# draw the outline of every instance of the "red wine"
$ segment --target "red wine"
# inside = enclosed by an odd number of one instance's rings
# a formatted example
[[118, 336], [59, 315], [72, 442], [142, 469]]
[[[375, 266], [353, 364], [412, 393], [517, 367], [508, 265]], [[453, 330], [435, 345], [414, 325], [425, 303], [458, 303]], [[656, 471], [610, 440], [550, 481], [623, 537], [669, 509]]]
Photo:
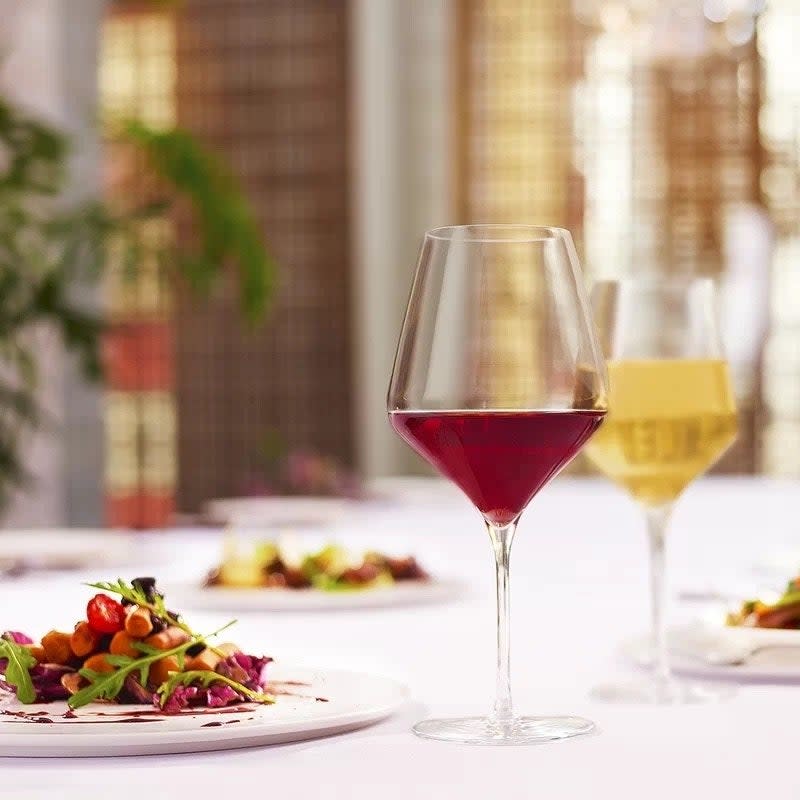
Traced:
[[441, 473], [457, 484], [490, 522], [499, 525], [509, 524], [521, 513], [536, 493], [573, 458], [602, 421], [606, 411], [594, 410], [567, 410], [561, 411], [397, 411], [390, 413], [391, 423], [396, 432]]

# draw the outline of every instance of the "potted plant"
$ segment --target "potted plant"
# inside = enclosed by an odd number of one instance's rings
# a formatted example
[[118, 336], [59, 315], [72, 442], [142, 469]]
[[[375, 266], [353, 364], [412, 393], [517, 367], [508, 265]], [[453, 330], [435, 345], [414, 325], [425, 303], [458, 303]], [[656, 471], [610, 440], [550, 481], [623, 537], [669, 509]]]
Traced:
[[[80, 283], [100, 281], [114, 257], [134, 272], [144, 255], [154, 257], [173, 279], [184, 279], [198, 292], [207, 292], [229, 267], [238, 271], [242, 313], [252, 323], [263, 317], [274, 289], [275, 265], [267, 251], [246, 197], [222, 163], [183, 129], [154, 130], [137, 121], [117, 122], [111, 136], [137, 151], [158, 188], [149, 202], [120, 205], [96, 201], [65, 209], [60, 196], [65, 185], [68, 142], [64, 134], [26, 114], [0, 98], [0, 514], [5, 510], [14, 491], [29, 482], [20, 446], [33, 431], [49, 423], [36, 400], [37, 358], [30, 334], [44, 323], [55, 328], [67, 349], [76, 353], [87, 379], [101, 378], [100, 344], [104, 325], [101, 312], [78, 301], [74, 289]], [[191, 248], [182, 242], [154, 244], [141, 235], [143, 220], [168, 213], [178, 203], [187, 207], [193, 218], [195, 234]]]

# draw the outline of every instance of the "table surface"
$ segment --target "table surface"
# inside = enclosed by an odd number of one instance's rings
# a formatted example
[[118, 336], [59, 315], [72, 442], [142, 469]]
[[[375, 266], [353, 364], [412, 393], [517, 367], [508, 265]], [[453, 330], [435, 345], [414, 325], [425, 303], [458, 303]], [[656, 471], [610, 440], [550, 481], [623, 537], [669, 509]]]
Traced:
[[[290, 662], [377, 672], [408, 684], [414, 700], [393, 718], [363, 731], [304, 743], [208, 754], [98, 759], [0, 759], [1, 796], [12, 798], [160, 797], [225, 796], [261, 788], [264, 796], [287, 798], [460, 798], [648, 798], [748, 798], [760, 796], [800, 797], [793, 724], [800, 686], [743, 685], [731, 701], [717, 705], [668, 708], [614, 707], [589, 700], [592, 685], [633, 672], [617, 652], [620, 641], [645, 629], [648, 615], [645, 541], [640, 514], [627, 497], [603, 481], [560, 479], [542, 492], [522, 519], [512, 557], [513, 673], [516, 708], [529, 714], [568, 713], [589, 717], [598, 724], [597, 734], [540, 746], [503, 748], [461, 746], [419, 740], [410, 733], [411, 723], [428, 715], [481, 714], [489, 708], [493, 689], [494, 642], [493, 573], [488, 542], [476, 512], [449, 488], [402, 504], [370, 508], [336, 524], [329, 535], [357, 547], [362, 544], [414, 552], [438, 574], [467, 576], [472, 584], [462, 599], [440, 606], [358, 611], [250, 614], [240, 618], [237, 642]], [[691, 488], [676, 507], [668, 546], [671, 588], [695, 589], [751, 580], [759, 567], [800, 564], [797, 505], [799, 483], [750, 479], [708, 479]], [[2, 583], [3, 627], [41, 633], [58, 623], [67, 625], [86, 596], [74, 576], [39, 576]], [[219, 552], [219, 531], [185, 530], [142, 537], [140, 570], [171, 579], [202, 574]], [[202, 630], [224, 620], [224, 615], [194, 612], [191, 617]], [[672, 607], [673, 619], [695, 609]]]

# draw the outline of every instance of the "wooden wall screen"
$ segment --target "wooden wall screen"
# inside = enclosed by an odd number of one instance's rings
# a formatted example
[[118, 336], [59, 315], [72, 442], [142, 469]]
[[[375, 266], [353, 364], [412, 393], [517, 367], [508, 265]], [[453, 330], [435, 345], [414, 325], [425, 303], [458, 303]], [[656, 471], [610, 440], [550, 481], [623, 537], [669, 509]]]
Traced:
[[573, 227], [581, 225], [583, 200], [581, 177], [574, 167], [572, 89], [582, 69], [582, 32], [574, 21], [568, 4], [555, 0], [457, 0], [455, 55], [458, 80], [457, 117], [457, 202], [462, 222], [506, 222], [513, 221]]
[[[156, 260], [144, 258], [132, 274], [127, 264], [114, 264], [105, 287], [108, 328], [105, 344], [107, 390], [105, 394], [105, 478], [107, 523], [114, 527], [153, 528], [170, 524], [174, 510], [176, 473], [175, 382], [171, 290]], [[100, 97], [105, 112], [124, 117], [137, 117], [155, 128], [174, 124], [175, 49], [174, 26], [171, 16], [134, 3], [118, 5], [104, 24], [100, 69]], [[118, 201], [127, 196], [147, 197], [148, 189], [141, 178], [136, 156], [123, 146], [108, 144], [105, 156], [107, 194]], [[174, 234], [168, 219], [152, 219], [142, 223], [142, 239], [162, 240]]]
[[[754, 37], [747, 46], [735, 52], [710, 55], [698, 61], [678, 61], [648, 68], [635, 78], [639, 92], [652, 108], [649, 125], [654, 137], [639, 150], [634, 137], [634, 214], [641, 206], [648, 229], [647, 239], [633, 235], [633, 263], [657, 270], [721, 276], [727, 265], [724, 245], [725, 227], [731, 213], [736, 207], [761, 205], [760, 177], [763, 163], [758, 123], [760, 104], [760, 63]], [[744, 393], [739, 392], [739, 438], [717, 465], [716, 471], [753, 473], [757, 467], [758, 380]], [[652, 168], [655, 163], [664, 165], [661, 170]]]
[[[456, 186], [463, 221], [516, 221], [565, 226], [572, 231], [588, 273], [609, 277], [643, 271], [678, 271], [717, 275], [724, 269], [723, 228], [727, 211], [742, 204], [761, 204], [762, 146], [759, 135], [761, 66], [755, 37], [737, 50], [694, 58], [643, 59], [626, 50], [624, 42], [580, 24], [569, 3], [552, 0], [460, 0], [457, 5], [456, 70], [460, 92], [456, 105], [458, 139], [455, 150], [460, 176]], [[533, 358], [535, 332], [515, 329], [515, 306], [537, 289], [528, 275], [508, 269], [496, 301], [505, 307], [507, 318], [496, 336], [499, 345], [517, 349], [528, 341]], [[740, 440], [722, 465], [725, 470], [752, 471], [756, 468], [757, 395], [739, 398], [743, 407]], [[511, 376], [494, 375], [493, 380], [508, 386]]]
[[[517, 222], [578, 228], [582, 219], [582, 195], [580, 177], [574, 169], [572, 135], [572, 86], [580, 70], [581, 48], [568, 44], [581, 41], [568, 4], [556, 1], [531, 3], [520, 0], [461, 0], [456, 5], [456, 71], [459, 93], [456, 104], [457, 204], [462, 222], [500, 223]], [[517, 261], [505, 253], [502, 271], [494, 271], [488, 330], [482, 332], [480, 345], [486, 356], [480, 358], [478, 379], [484, 394], [498, 404], [512, 404], [521, 387], [528, 385], [534, 370], [525, 368], [540, 355], [536, 340], [542, 326], [524, 310], [539, 288], [537, 277], [526, 267], [523, 248]], [[506, 348], [515, 352], [514, 368], [499, 366], [496, 354]]]
[[765, 431], [763, 466], [770, 473], [796, 476], [800, 475], [800, 308], [800, 180], [800, 71], [797, 67], [797, 48], [800, 41], [800, 11], [795, 0], [771, 0], [759, 23], [759, 51], [764, 64], [764, 93], [760, 119], [761, 139], [766, 151], [761, 184], [775, 230], [775, 251], [772, 270], [771, 329], [764, 360], [764, 411]]
[[280, 266], [280, 296], [264, 329], [247, 331], [239, 324], [234, 291], [225, 291], [212, 302], [199, 305], [179, 291], [176, 308], [179, 508], [194, 511], [206, 498], [239, 492], [259, 462], [258, 448], [269, 430], [276, 430], [288, 445], [312, 447], [350, 462], [352, 454], [350, 331], [346, 133], [347, 7], [345, 0], [186, 0], [177, 17], [177, 120], [227, 157], [257, 209], [270, 250]]

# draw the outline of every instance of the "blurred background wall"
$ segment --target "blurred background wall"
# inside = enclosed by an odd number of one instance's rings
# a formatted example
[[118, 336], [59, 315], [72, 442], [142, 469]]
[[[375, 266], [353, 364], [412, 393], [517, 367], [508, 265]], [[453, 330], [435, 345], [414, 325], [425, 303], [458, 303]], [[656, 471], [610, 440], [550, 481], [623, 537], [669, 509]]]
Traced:
[[[70, 175], [62, 202], [75, 202], [95, 195], [100, 188], [100, 149], [95, 123], [98, 87], [98, 34], [105, 10], [103, 0], [78, 0], [72, 5], [56, 0], [0, 0], [0, 97], [6, 97], [68, 133], [73, 142], [69, 158]], [[61, 524], [86, 525], [101, 521], [104, 509], [102, 390], [84, 381], [50, 329], [39, 327], [31, 333], [33, 347], [40, 353], [39, 400], [60, 434], [53, 436], [53, 431], [34, 434], [24, 440], [26, 462], [37, 481], [34, 493], [19, 492], [8, 509], [5, 524], [24, 527]], [[93, 288], [78, 284], [73, 292], [86, 298], [91, 306], [101, 302]]]
[[[53, 518], [84, 521], [101, 515], [86, 486], [98, 484], [99, 461], [60, 464], [76, 433], [105, 440], [105, 517], [116, 524], [142, 526], [165, 524], [175, 511], [196, 512], [207, 498], [240, 493], [260, 467], [265, 441], [278, 436], [286, 448], [312, 448], [372, 476], [418, 472], [420, 465], [395, 439], [385, 421], [385, 390], [419, 239], [432, 226], [457, 222], [515, 221], [564, 226], [573, 231], [588, 275], [605, 277], [645, 271], [688, 271], [717, 276], [724, 291], [723, 322], [741, 409], [741, 437], [718, 470], [793, 475], [800, 473], [800, 78], [793, 48], [800, 39], [800, 8], [794, 0], [185, 0], [179, 3], [77, 1], [82, 13], [65, 16], [66, 0], [0, 1], [19, 25], [40, 33], [10, 38], [4, 72], [42, 58], [45, 17], [58, 46], [47, 55], [65, 78], [56, 95], [27, 71], [14, 92], [48, 113], [71, 109], [57, 119], [76, 135], [84, 188], [100, 169], [108, 177], [122, 155], [111, 145], [99, 151], [80, 98], [96, 94], [102, 110], [136, 115], [154, 126], [183, 126], [224, 157], [246, 190], [280, 274], [278, 296], [264, 325], [250, 331], [237, 316], [232, 283], [198, 303], [180, 282], [164, 282], [155, 265], [142, 264], [135, 283], [109, 280], [103, 299], [109, 318], [109, 370], [102, 408], [92, 392], [59, 389], [69, 434], [49, 457], [35, 457], [42, 479], [36, 493]], [[152, 223], [152, 236], [187, 240], [196, 234], [183, 217], [174, 215]], [[530, 287], [509, 284], [499, 298], [511, 318]], [[80, 60], [57, 58], [78, 35], [87, 42]]]

